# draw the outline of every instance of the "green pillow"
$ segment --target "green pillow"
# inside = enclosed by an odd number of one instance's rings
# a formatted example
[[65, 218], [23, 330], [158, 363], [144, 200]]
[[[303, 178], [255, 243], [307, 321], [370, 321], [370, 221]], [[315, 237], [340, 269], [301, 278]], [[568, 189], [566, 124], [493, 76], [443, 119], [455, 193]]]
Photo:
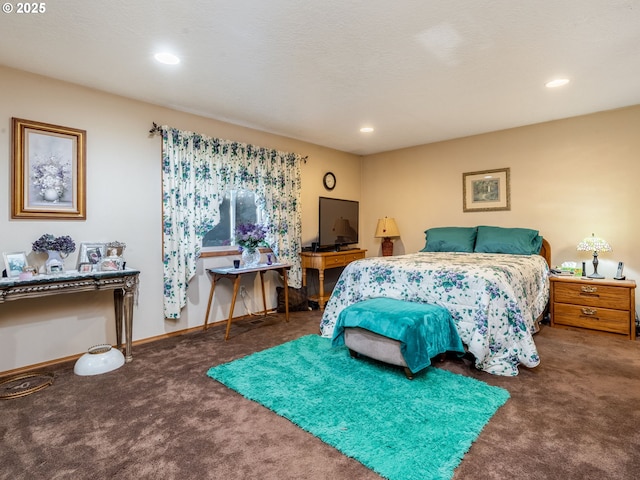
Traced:
[[474, 251], [480, 253], [496, 253], [517, 254], [530, 255], [539, 253], [542, 245], [542, 238], [537, 230], [521, 228], [508, 228], [485, 226], [477, 226], [477, 237]]
[[425, 230], [426, 238], [426, 246], [420, 251], [425, 252], [473, 252], [476, 236], [476, 227], [438, 227]]

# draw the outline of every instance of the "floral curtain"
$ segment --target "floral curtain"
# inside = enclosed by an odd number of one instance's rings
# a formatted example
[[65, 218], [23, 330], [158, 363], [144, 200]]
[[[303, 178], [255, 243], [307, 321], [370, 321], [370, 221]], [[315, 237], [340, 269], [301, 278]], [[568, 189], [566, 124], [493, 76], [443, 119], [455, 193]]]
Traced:
[[185, 305], [188, 282], [196, 274], [196, 263], [199, 256], [204, 235], [220, 222], [219, 206], [226, 191], [233, 189], [246, 189], [254, 192], [266, 216], [267, 240], [279, 261], [291, 264], [289, 284], [295, 287], [301, 286], [301, 265], [299, 255], [301, 248], [301, 212], [300, 197], [301, 179], [300, 164], [302, 157], [298, 155], [215, 138], [162, 126], [163, 182], [163, 252], [164, 274], [164, 313], [166, 318], [179, 318], [181, 309]]

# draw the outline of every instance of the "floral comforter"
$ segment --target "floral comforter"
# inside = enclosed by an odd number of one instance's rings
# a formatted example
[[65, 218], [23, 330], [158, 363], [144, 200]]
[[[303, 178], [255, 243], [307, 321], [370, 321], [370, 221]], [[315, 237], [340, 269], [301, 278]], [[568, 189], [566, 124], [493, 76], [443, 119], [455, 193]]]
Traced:
[[373, 257], [353, 262], [345, 267], [326, 306], [320, 325], [322, 336], [331, 338], [339, 313], [347, 306], [369, 298], [382, 297], [441, 305], [450, 311], [461, 339], [476, 359], [476, 367], [493, 374], [507, 376], [517, 376], [519, 363], [528, 367], [537, 366], [540, 361], [533, 338], [535, 320], [542, 314], [547, 304], [549, 295], [548, 267], [543, 257], [537, 256], [473, 253], [433, 253], [422, 252], [400, 256]]

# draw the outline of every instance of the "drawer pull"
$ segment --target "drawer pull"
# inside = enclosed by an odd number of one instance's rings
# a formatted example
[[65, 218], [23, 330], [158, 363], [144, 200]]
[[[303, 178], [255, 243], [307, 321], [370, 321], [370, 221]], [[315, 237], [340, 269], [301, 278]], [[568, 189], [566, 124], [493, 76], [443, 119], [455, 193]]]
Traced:
[[597, 310], [590, 308], [583, 307], [581, 310], [583, 315], [590, 316], [596, 315], [597, 314]]
[[595, 293], [597, 292], [597, 288], [598, 287], [589, 285], [590, 286], [583, 286], [581, 287], [581, 291], [584, 293]]

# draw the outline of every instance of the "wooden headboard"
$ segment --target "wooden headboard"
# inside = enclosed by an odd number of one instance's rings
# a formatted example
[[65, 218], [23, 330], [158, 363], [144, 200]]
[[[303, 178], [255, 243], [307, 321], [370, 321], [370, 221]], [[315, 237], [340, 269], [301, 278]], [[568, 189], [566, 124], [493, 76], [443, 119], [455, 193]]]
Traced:
[[543, 237], [542, 244], [539, 254], [541, 257], [542, 255], [545, 259], [549, 267], [551, 268], [551, 248], [549, 242], [545, 239]]

